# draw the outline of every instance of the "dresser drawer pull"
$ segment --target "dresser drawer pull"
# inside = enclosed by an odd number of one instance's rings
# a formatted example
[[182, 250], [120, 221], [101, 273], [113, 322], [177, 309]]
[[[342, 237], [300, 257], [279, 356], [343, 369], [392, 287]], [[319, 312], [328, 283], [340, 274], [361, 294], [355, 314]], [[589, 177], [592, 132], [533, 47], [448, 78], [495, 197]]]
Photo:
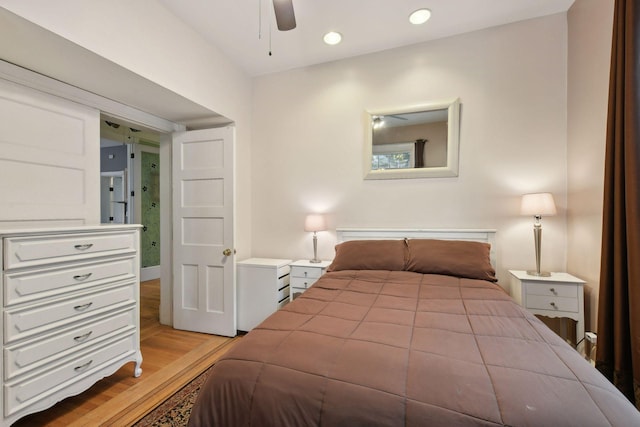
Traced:
[[86, 340], [92, 333], [92, 331], [90, 331], [82, 335], [74, 337], [73, 339], [77, 342], [82, 342]]
[[90, 243], [88, 244], [78, 244], [74, 246], [74, 248], [80, 251], [82, 251], [90, 249], [90, 248], [94, 245]]
[[88, 274], [78, 275], [73, 276], [74, 279], [78, 281], [83, 281], [89, 278], [92, 274], [93, 273], [86, 273]]
[[550, 302], [550, 304], [553, 308], [557, 308], [557, 306], [555, 302]]
[[78, 366], [77, 366], [73, 369], [77, 372], [85, 370], [92, 364], [93, 360], [90, 360], [90, 361], [82, 365]]
[[83, 311], [89, 308], [89, 307], [94, 303], [90, 302], [82, 305], [75, 306], [74, 309], [78, 311]]
[[554, 294], [557, 294], [556, 290], [554, 289], [556, 288], [550, 288], [550, 292]]

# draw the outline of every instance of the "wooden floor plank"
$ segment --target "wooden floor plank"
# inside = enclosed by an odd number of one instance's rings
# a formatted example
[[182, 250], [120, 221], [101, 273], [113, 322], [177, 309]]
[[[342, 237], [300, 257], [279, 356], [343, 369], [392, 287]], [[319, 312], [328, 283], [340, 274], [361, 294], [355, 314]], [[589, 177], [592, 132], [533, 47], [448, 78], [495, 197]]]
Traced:
[[160, 280], [141, 282], [141, 349], [143, 357], [142, 374], [139, 378], [133, 377], [134, 362], [127, 363], [112, 375], [98, 382], [88, 390], [79, 395], [65, 399], [47, 410], [27, 416], [13, 424], [14, 427], [35, 426], [55, 427], [112, 425], [125, 426], [130, 425], [191, 380], [209, 366], [235, 342], [233, 339], [211, 335], [178, 330], [159, 323]]

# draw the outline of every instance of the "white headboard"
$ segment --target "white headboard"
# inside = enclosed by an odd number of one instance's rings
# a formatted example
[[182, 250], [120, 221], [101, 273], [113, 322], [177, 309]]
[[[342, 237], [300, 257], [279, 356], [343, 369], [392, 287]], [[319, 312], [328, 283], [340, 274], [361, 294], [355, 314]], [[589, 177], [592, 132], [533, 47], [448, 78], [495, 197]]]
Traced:
[[429, 239], [456, 240], [477, 241], [491, 244], [490, 257], [490, 261], [495, 270], [497, 264], [496, 259], [496, 255], [495, 238], [496, 230], [486, 229], [386, 229], [364, 228], [337, 228], [336, 231], [338, 243], [353, 240], [371, 240], [402, 239], [406, 238], [411, 239]]

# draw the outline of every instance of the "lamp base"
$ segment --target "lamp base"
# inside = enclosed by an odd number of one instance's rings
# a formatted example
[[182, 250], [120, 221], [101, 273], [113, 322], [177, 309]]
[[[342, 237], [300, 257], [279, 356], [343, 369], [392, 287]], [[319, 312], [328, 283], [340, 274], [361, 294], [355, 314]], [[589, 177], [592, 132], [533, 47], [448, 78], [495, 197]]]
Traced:
[[550, 277], [552, 273], [543, 271], [540, 272], [532, 270], [528, 270], [526, 271], [527, 275], [541, 277]]
[[323, 262], [319, 259], [312, 259], [308, 261], [311, 263], [318, 263]]

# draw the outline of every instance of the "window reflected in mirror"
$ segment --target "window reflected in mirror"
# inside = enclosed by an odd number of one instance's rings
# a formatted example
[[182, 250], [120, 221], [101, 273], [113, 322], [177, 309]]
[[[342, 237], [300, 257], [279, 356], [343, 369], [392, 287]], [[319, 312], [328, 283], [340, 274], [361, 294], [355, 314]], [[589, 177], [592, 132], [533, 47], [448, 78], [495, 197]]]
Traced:
[[373, 147], [372, 164], [371, 169], [374, 170], [397, 169], [406, 169], [415, 167], [416, 147], [416, 143], [384, 143], [382, 144], [374, 144]]

